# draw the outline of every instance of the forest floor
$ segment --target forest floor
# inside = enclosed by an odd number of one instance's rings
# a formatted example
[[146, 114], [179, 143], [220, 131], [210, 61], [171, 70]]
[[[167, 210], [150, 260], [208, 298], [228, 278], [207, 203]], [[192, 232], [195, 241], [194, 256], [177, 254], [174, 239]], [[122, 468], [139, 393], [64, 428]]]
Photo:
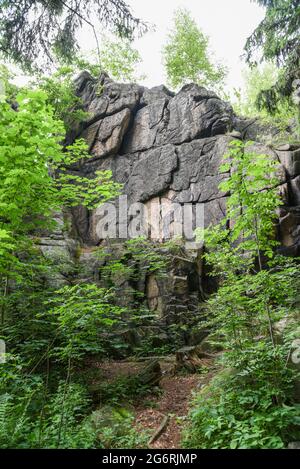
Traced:
[[[183, 426], [186, 421], [189, 410], [192, 397], [195, 392], [199, 391], [201, 387], [208, 383], [216, 372], [212, 359], [210, 363], [206, 359], [205, 364], [204, 373], [184, 374], [177, 374], [173, 375], [167, 372], [160, 382], [161, 393], [157, 396], [151, 399], [150, 403], [141, 403], [136, 407], [135, 412], [136, 424], [146, 430], [150, 431], [152, 435], [157, 431], [165, 417], [169, 416], [168, 422], [161, 434], [149, 447], [159, 449], [176, 449], [180, 448], [181, 436]], [[164, 371], [164, 363], [162, 362], [161, 366]]]
[[[198, 373], [174, 373], [175, 356], [163, 357], [159, 360], [163, 376], [159, 384], [159, 391], [147, 394], [143, 399], [138, 399], [133, 405], [133, 412], [135, 419], [134, 424], [138, 430], [145, 430], [150, 434], [148, 448], [165, 449], [176, 449], [180, 448], [182, 430], [187, 419], [193, 394], [197, 392], [205, 385], [209, 382], [216, 373], [217, 369], [214, 358], [208, 359], [204, 359]], [[111, 381], [121, 376], [135, 375], [145, 363], [128, 360], [123, 361], [111, 361], [104, 363], [98, 364], [104, 379]], [[151, 444], [150, 440], [153, 435], [158, 435]], [[158, 432], [164, 422], [162, 432]]]

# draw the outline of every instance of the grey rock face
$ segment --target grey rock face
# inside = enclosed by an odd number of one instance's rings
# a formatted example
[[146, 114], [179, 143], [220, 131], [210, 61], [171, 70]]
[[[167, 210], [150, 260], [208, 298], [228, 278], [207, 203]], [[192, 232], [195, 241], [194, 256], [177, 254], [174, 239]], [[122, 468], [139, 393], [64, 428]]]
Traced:
[[134, 110], [139, 102], [143, 88], [134, 84], [119, 84], [112, 81], [106, 74], [102, 74], [98, 80], [96, 80], [87, 72], [82, 72], [75, 82], [75, 87], [77, 95], [81, 98], [83, 104], [83, 108], [88, 114], [84, 124], [86, 127], [90, 125], [101, 118], [115, 114], [123, 110], [123, 109]]
[[[232, 108], [227, 104], [222, 101], [214, 94], [196, 85], [186, 85], [178, 94], [173, 97], [160, 94], [152, 94], [150, 104], [138, 111], [135, 118], [132, 131], [125, 144], [124, 148], [124, 152], [129, 153], [140, 151], [165, 144], [172, 143], [177, 145], [194, 139], [207, 137], [222, 134], [232, 127]], [[148, 94], [145, 91], [144, 96]]]
[[[251, 151], [270, 155], [281, 163], [279, 174], [284, 205], [280, 214], [278, 232], [285, 252], [297, 253], [300, 248], [299, 219], [300, 207], [300, 146], [284, 145], [273, 149], [262, 142], [277, 137], [278, 128], [260, 123], [258, 119], [248, 119], [235, 116], [230, 105], [218, 98], [216, 94], [194, 84], [185, 85], [176, 95], [163, 86], [159, 86], [149, 89], [133, 84], [124, 84], [114, 83], [105, 73], [97, 80], [91, 77], [87, 72], [83, 72], [76, 80], [76, 89], [83, 102], [83, 108], [89, 114], [81, 126], [77, 136], [84, 137], [88, 144], [92, 158], [83, 165], [81, 171], [90, 178], [96, 170], [112, 170], [114, 179], [123, 184], [123, 193], [127, 195], [130, 203], [137, 202], [150, 203], [155, 200], [186, 204], [204, 203], [205, 226], [216, 223], [225, 216], [226, 195], [217, 188], [227, 174], [219, 175], [219, 167], [232, 139], [254, 140]], [[74, 210], [74, 224], [83, 243], [96, 244], [100, 241], [91, 227], [95, 226], [94, 214], [79, 208]], [[157, 220], [160, 229], [162, 231], [161, 220]]]
[[68, 214], [56, 213], [53, 218], [56, 223], [55, 230], [50, 234], [42, 236], [39, 240], [39, 247], [42, 254], [47, 260], [51, 262], [54, 268], [51, 271], [51, 276], [47, 278], [49, 285], [53, 287], [58, 288], [67, 283], [67, 278], [73, 268], [74, 257], [77, 246], [77, 241], [71, 236], [66, 226], [70, 222]]
[[193, 84], [184, 86], [180, 92], [171, 100], [169, 106], [170, 118], [167, 131], [167, 137], [169, 141], [178, 144], [198, 138], [202, 138], [217, 135], [223, 134], [232, 128], [233, 115], [231, 106], [221, 100], [213, 93], [208, 91], [204, 88]]
[[120, 148], [124, 136], [128, 128], [130, 120], [130, 111], [127, 107], [121, 111], [117, 113], [102, 119], [99, 123], [98, 130], [93, 143], [91, 150], [92, 155], [98, 158], [108, 155], [117, 153]]
[[160, 99], [169, 99], [175, 95], [174, 93], [169, 90], [163, 85], [159, 86], [156, 86], [150, 89], [146, 88], [144, 90], [140, 101], [140, 105], [144, 106], [152, 103]]
[[290, 145], [285, 145], [278, 148], [276, 148], [276, 152], [281, 163], [288, 176], [291, 178], [297, 177], [300, 173], [300, 148], [294, 147]]
[[[263, 125], [256, 119], [246, 119], [235, 116], [230, 105], [224, 102], [213, 93], [193, 84], [185, 86], [176, 95], [163, 86], [148, 89], [134, 84], [116, 84], [103, 73], [97, 81], [85, 71], [77, 79], [75, 84], [78, 96], [82, 99], [84, 110], [88, 113], [86, 119], [71, 132], [67, 139], [69, 143], [77, 137], [83, 137], [88, 144], [91, 157], [76, 168], [83, 176], [92, 177], [96, 170], [111, 170], [115, 181], [123, 184], [123, 194], [127, 195], [129, 204], [142, 202], [147, 209], [153, 204], [167, 208], [176, 203], [180, 207], [189, 203], [193, 211], [198, 203], [204, 208], [204, 225], [217, 224], [226, 216], [226, 194], [219, 191], [219, 183], [228, 176], [219, 172], [220, 165], [232, 139], [253, 140], [251, 151], [269, 155], [280, 163], [279, 175], [280, 183], [279, 188], [283, 202], [279, 215], [277, 229], [282, 252], [289, 255], [300, 255], [300, 145], [269, 146], [265, 142], [277, 137], [278, 129]], [[170, 325], [179, 324], [189, 325], [189, 332], [182, 335], [182, 345], [199, 343], [203, 338], [203, 332], [191, 329], [199, 313], [198, 303], [213, 289], [202, 265], [200, 252], [189, 250], [181, 255], [174, 256], [167, 276], [162, 278], [140, 272], [137, 290], [146, 296], [146, 305], [156, 317], [154, 321], [158, 336], [168, 337]], [[101, 282], [100, 273], [102, 261], [94, 257], [94, 248], [99, 244], [110, 246], [111, 241], [103, 240], [96, 231], [100, 215], [83, 207], [73, 207], [72, 212], [72, 226], [71, 235], [64, 231], [62, 219], [55, 234], [41, 239], [41, 251], [55, 262], [64, 264], [62, 270], [51, 282], [56, 285], [63, 284], [71, 263], [75, 260], [80, 268], [77, 280], [89, 282]], [[114, 284], [120, 288], [120, 304], [127, 306], [133, 304], [134, 290], [126, 278], [114, 279]], [[169, 231], [164, 222], [164, 213], [160, 208], [151, 220], [160, 242], [168, 237]], [[117, 259], [119, 254], [116, 245], [122, 246], [122, 240], [113, 241], [112, 250]]]
[[133, 166], [129, 177], [124, 187], [124, 191], [129, 197], [130, 201], [135, 202], [143, 202], [149, 200], [150, 198], [167, 190], [171, 183], [173, 171], [177, 168], [177, 161], [178, 161], [176, 149], [173, 145], [165, 145], [165, 146], [153, 149], [146, 152], [141, 157]]
[[235, 116], [234, 121], [234, 128], [241, 133], [243, 140], [248, 140], [255, 141], [260, 140], [261, 136], [264, 135], [272, 138], [277, 135], [279, 129], [272, 128], [271, 126], [263, 124], [256, 118], [247, 118]]
[[183, 144], [177, 148], [179, 162], [179, 166], [173, 177], [173, 181], [170, 187], [176, 192], [175, 201], [182, 203], [197, 202], [204, 203], [214, 199], [223, 197], [225, 195], [219, 192], [218, 186], [225, 176], [219, 175], [219, 167], [223, 157], [228, 150], [228, 146], [232, 138], [224, 136], [196, 140], [190, 143]]
[[124, 153], [132, 153], [147, 150], [153, 147], [157, 147], [163, 142], [166, 129], [167, 117], [167, 100], [164, 98], [155, 101], [139, 110], [136, 114], [133, 125], [132, 130], [125, 143], [124, 148]]
[[300, 447], [300, 442], [298, 441], [294, 442], [290, 442], [288, 445], [288, 449], [298, 449], [299, 451]]

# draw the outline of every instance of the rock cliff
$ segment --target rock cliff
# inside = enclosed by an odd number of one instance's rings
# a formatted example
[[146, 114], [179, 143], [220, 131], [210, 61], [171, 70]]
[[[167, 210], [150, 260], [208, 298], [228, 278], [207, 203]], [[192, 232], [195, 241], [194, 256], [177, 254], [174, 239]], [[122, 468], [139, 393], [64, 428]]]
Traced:
[[[276, 129], [268, 128], [254, 119], [243, 119], [236, 116], [229, 104], [219, 99], [216, 94], [194, 84], [186, 85], [176, 95], [163, 86], [148, 89], [134, 84], [117, 84], [103, 74], [98, 81], [91, 77], [87, 72], [83, 72], [76, 80], [77, 95], [81, 97], [87, 117], [68, 138], [82, 137], [87, 141], [92, 158], [77, 169], [86, 176], [92, 177], [96, 170], [111, 169], [115, 180], [123, 184], [123, 193], [128, 196], [129, 203], [138, 202], [148, 203], [156, 198], [180, 204], [204, 204], [205, 225], [218, 222], [224, 215], [226, 195], [220, 192], [218, 187], [222, 177], [218, 171], [221, 160], [228, 148], [229, 142], [234, 138], [254, 141], [253, 146], [254, 151], [271, 155], [281, 163], [280, 180], [284, 206], [281, 211], [279, 223], [279, 236], [286, 251], [295, 255], [299, 255], [300, 237], [300, 147], [287, 144], [278, 146], [264, 144], [262, 138], [269, 134], [269, 139], [275, 137]], [[84, 244], [96, 244], [100, 241], [95, 230], [97, 214], [78, 209], [73, 217], [79, 236]]]
[[[194, 84], [186, 85], [176, 95], [163, 86], [148, 89], [134, 84], [117, 84], [104, 74], [97, 80], [84, 71], [76, 80], [76, 92], [81, 99], [87, 117], [67, 137], [69, 143], [79, 137], [86, 139], [92, 158], [73, 169], [79, 173], [92, 178], [96, 170], [111, 170], [116, 181], [123, 184], [123, 194], [127, 195], [129, 205], [141, 201], [146, 207], [153, 202], [168, 204], [191, 205], [201, 204], [204, 209], [204, 226], [218, 222], [225, 216], [226, 195], [217, 188], [224, 175], [219, 174], [220, 163], [232, 139], [253, 140], [252, 151], [271, 155], [280, 162], [280, 189], [284, 204], [280, 211], [278, 222], [278, 235], [283, 253], [291, 255], [300, 255], [300, 145], [276, 144], [276, 129], [262, 124], [257, 120], [240, 118], [234, 114], [232, 107], [212, 92]], [[203, 294], [204, 277], [197, 253], [193, 252], [180, 257], [174, 257], [169, 279], [163, 282], [150, 276], [141, 280], [139, 288], [146, 295], [149, 308], [157, 312], [163, 323], [177, 322], [179, 316], [185, 321], [189, 314], [194, 315], [197, 303]], [[102, 240], [96, 228], [100, 216], [97, 211], [90, 211], [78, 206], [72, 212], [73, 240], [65, 233], [55, 234], [44, 243], [43, 250], [59, 249], [58, 258], [65, 250], [72, 257], [74, 250], [74, 240], [80, 241], [81, 248], [79, 260], [86, 267], [88, 279], [97, 280], [99, 265], [93, 258], [91, 252]], [[155, 217], [157, 239], [164, 239], [163, 215], [160, 210]], [[265, 144], [266, 136], [271, 144]]]

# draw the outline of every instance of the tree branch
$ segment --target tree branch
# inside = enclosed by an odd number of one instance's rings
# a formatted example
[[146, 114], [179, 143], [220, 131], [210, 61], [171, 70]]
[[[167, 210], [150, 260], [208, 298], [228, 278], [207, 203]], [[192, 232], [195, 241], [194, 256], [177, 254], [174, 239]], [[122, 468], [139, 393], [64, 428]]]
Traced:
[[92, 28], [96, 43], [97, 48], [97, 52], [99, 65], [100, 65], [100, 50], [99, 43], [94, 25], [86, 18], [80, 13], [66, 3], [65, 2], [64, 0], [61, 0], [61, 3], [70, 11], [75, 15], [78, 16], [78, 17]]

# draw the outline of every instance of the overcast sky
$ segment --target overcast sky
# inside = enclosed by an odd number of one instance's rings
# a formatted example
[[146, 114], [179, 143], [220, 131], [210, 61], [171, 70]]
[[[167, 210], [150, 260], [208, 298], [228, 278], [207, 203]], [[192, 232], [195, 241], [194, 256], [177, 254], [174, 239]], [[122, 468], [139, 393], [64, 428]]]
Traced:
[[[161, 48], [172, 25], [173, 11], [179, 7], [184, 7], [190, 10], [198, 25], [210, 38], [210, 45], [217, 59], [229, 67], [229, 75], [227, 80], [229, 89], [242, 86], [242, 70], [245, 65], [241, 59], [245, 42], [248, 37], [264, 16], [264, 10], [251, 0], [125, 0], [130, 5], [133, 13], [144, 20], [156, 25], [156, 31], [148, 33], [143, 37], [135, 41], [135, 46], [139, 51], [143, 60], [141, 73], [146, 73], [147, 79], [143, 82], [147, 86], [156, 86], [166, 81], [161, 60]], [[95, 48], [94, 39], [90, 31], [84, 31], [84, 38], [80, 41], [85, 49]]]
[[[256, 2], [249, 0], [125, 0], [131, 8], [133, 14], [147, 22], [155, 25], [156, 29], [149, 32], [134, 42], [134, 46], [139, 52], [143, 60], [138, 71], [138, 75], [146, 75], [146, 79], [141, 84], [151, 87], [167, 82], [162, 64], [161, 50], [172, 24], [174, 10], [180, 7], [187, 8], [203, 32], [209, 36], [211, 49], [217, 61], [221, 61], [229, 70], [226, 89], [232, 92], [233, 88], [239, 88], [243, 86], [242, 71], [245, 65], [241, 57], [246, 39], [264, 17], [264, 9], [258, 6]], [[79, 43], [83, 52], [91, 51], [96, 49], [95, 39], [90, 27], [85, 26], [79, 33]], [[16, 81], [19, 85], [27, 82], [28, 78], [19, 75]], [[99, 31], [103, 32], [103, 27], [99, 26]]]

